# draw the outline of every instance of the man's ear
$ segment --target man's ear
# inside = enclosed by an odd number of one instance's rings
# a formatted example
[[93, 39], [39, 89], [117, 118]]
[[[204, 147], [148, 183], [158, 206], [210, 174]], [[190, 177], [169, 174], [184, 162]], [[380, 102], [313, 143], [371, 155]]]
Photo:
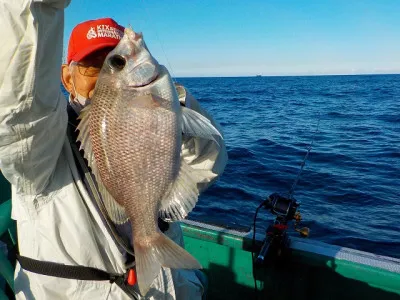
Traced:
[[[72, 74], [71, 76], [69, 65], [65, 64], [62, 64], [61, 69], [61, 81], [63, 85], [67, 92], [71, 93], [69, 94], [74, 94], [74, 93], [72, 81]], [[76, 95], [72, 95], [74, 96]]]

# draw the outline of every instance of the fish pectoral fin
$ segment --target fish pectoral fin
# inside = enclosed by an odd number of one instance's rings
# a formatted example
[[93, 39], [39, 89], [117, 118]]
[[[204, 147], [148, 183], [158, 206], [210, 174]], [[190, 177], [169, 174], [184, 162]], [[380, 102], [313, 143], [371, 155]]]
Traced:
[[181, 158], [181, 166], [180, 171], [175, 181], [166, 195], [161, 202], [161, 208], [160, 206], [159, 216], [166, 221], [170, 222], [184, 219], [195, 206], [197, 202], [199, 193], [197, 183], [202, 181], [204, 178], [194, 170]]
[[152, 239], [152, 242], [148, 243], [148, 242], [141, 244], [134, 242], [134, 247], [137, 277], [139, 290], [143, 297], [148, 292], [153, 281], [159, 274], [161, 270], [161, 266], [170, 268], [181, 269], [201, 269], [202, 267], [198, 261], [193, 256], [162, 233], [157, 233], [157, 237]]
[[198, 170], [192, 169], [194, 178], [196, 178], [196, 182], [199, 183], [205, 183], [209, 182], [213, 179], [219, 175], [209, 170]]
[[199, 137], [217, 142], [214, 136], [219, 136], [222, 140], [223, 138], [220, 133], [214, 126], [211, 121], [199, 113], [193, 110], [186, 107], [181, 106], [182, 112], [182, 120], [183, 118], [182, 126], [182, 130], [183, 134], [196, 137]]
[[102, 182], [94, 156], [92, 145], [89, 132], [90, 104], [82, 110], [79, 116], [80, 122], [77, 128], [80, 131], [77, 140], [81, 142], [80, 150], [83, 149], [84, 151], [84, 157], [88, 160], [88, 165], [92, 170], [92, 172], [96, 179], [98, 186], [99, 191], [102, 197], [103, 203], [108, 215], [112, 221], [116, 224], [122, 224], [129, 220], [123, 207], [118, 204], [107, 190]]

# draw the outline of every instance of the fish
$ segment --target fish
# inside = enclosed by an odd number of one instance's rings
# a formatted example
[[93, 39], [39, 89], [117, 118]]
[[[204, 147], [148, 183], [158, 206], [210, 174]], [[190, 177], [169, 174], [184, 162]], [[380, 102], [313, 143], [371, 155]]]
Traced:
[[120, 42], [107, 56], [99, 74], [90, 104], [81, 111], [78, 128], [79, 132], [77, 140], [81, 142], [81, 148], [96, 179], [109, 218], [117, 225], [130, 221], [132, 229], [132, 238], [135, 257], [137, 281], [140, 293], [144, 295], [149, 291], [151, 284], [160, 272], [162, 267], [184, 269], [202, 269], [201, 264], [188, 252], [165, 235], [158, 227], [158, 217], [170, 222], [178, 221], [185, 218], [196, 205], [199, 194], [197, 184], [206, 178], [217, 176], [210, 171], [192, 169], [181, 156], [183, 135], [203, 138], [216, 141], [216, 136], [223, 137], [207, 118], [193, 110], [180, 105], [177, 92], [168, 70], [153, 57], [145, 43], [142, 33], [137, 33], [131, 28], [126, 28]]

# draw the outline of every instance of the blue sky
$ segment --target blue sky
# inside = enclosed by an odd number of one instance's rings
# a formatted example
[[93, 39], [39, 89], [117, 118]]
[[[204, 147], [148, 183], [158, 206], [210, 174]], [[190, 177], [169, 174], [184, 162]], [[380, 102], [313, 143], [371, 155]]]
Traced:
[[258, 74], [269, 75], [308, 75], [333, 74], [400, 73], [400, 0], [304, 0], [300, 1], [288, 0], [250, 0], [246, 1], [226, 0], [170, 0], [112, 0], [73, 0], [66, 10], [64, 44], [66, 45], [72, 29], [77, 23], [90, 19], [105, 17], [111, 17], [124, 26], [131, 24], [134, 30], [142, 32], [149, 49], [157, 60], [168, 67], [173, 76], [245, 76]]

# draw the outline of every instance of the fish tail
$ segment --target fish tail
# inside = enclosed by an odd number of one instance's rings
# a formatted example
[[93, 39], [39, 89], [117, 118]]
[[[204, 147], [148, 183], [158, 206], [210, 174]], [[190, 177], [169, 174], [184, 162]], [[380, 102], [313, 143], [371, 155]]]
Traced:
[[138, 285], [140, 292], [144, 296], [148, 291], [151, 284], [160, 272], [161, 270], [161, 266], [170, 268], [185, 269], [201, 269], [202, 267], [198, 261], [193, 256], [162, 233], [156, 233], [159, 235], [150, 243], [146, 243], [146, 245], [140, 244], [141, 245], [135, 243], [134, 247]]

